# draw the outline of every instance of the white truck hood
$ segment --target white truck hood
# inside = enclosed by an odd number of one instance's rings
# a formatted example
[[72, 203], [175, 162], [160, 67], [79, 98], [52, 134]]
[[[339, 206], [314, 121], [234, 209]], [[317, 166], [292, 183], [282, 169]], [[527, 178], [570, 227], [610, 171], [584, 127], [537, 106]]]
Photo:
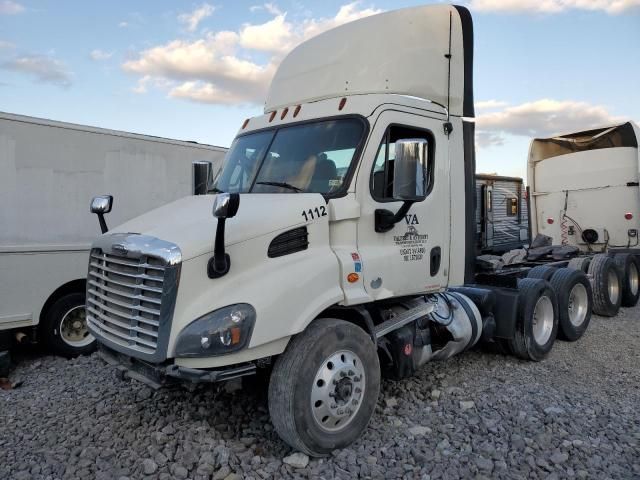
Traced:
[[[146, 213], [111, 230], [106, 235], [114, 233], [135, 233], [155, 237], [175, 244], [180, 248], [183, 261], [212, 252], [214, 243], [217, 221], [211, 214], [216, 195], [202, 195], [186, 197]], [[225, 245], [229, 246], [273, 232], [308, 223], [301, 212], [323, 207], [326, 212], [326, 202], [322, 195], [315, 193], [295, 193], [281, 194], [241, 194], [239, 211], [236, 216], [226, 220]]]

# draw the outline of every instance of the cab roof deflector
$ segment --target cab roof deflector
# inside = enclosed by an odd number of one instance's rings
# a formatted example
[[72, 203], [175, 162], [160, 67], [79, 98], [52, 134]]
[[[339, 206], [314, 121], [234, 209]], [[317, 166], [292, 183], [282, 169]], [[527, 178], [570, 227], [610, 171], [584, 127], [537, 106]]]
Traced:
[[371, 16], [340, 26], [308, 40], [297, 47], [283, 60], [274, 77], [267, 96], [264, 111], [268, 113], [286, 106], [349, 95], [383, 93], [406, 95], [426, 99], [448, 107], [452, 116], [474, 117], [472, 78], [473, 50], [473, 31], [471, 17], [466, 8], [446, 5], [430, 5], [394, 11]]

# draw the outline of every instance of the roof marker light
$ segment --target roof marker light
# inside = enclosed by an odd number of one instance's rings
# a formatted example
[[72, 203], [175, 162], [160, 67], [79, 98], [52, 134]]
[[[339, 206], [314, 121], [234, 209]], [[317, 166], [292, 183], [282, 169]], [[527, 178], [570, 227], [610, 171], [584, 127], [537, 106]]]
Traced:
[[294, 111], [293, 115], [294, 119], [299, 113], [301, 109], [301, 105], [297, 105]]
[[289, 110], [286, 106], [282, 112], [281, 116], [281, 120], [283, 120], [286, 116]]
[[341, 111], [344, 107], [346, 104], [347, 99], [346, 98], [342, 98], [340, 101], [339, 106], [339, 111]]
[[249, 123], [250, 119], [251, 118], [247, 118], [243, 123], [241, 128], [244, 129], [246, 128]]
[[555, 224], [554, 223], [554, 219], [550, 217], [548, 218], [546, 219], [548, 220], [546, 220], [549, 225]]
[[272, 111], [269, 119], [269, 122], [272, 122], [274, 119], [276, 115], [277, 111], [275, 109], [273, 112]]
[[633, 214], [630, 212], [626, 212], [624, 216], [626, 220], [630, 220], [633, 219]]

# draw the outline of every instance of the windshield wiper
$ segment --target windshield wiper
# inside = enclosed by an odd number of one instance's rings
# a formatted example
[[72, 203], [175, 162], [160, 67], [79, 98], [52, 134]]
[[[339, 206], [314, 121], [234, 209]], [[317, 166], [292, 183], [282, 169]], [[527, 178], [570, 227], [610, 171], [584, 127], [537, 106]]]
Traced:
[[260, 182], [256, 182], [257, 185], [264, 185], [280, 187], [285, 188], [292, 190], [296, 192], [301, 192], [304, 190], [298, 187], [297, 187], [285, 182], [276, 182], [266, 181], [262, 181]]

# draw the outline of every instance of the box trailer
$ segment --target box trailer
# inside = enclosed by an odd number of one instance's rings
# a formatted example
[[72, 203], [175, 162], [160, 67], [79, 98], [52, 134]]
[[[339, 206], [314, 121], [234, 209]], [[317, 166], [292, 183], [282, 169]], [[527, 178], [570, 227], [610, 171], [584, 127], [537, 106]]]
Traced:
[[[521, 358], [539, 362], [550, 352], [557, 337], [577, 341], [588, 327], [594, 300], [586, 273], [560, 262], [540, 278], [536, 269], [525, 264], [498, 272], [476, 272], [477, 247], [473, 75], [473, 27], [470, 13], [465, 7], [437, 4], [381, 13], [337, 27], [302, 43], [283, 59], [271, 83], [262, 114], [243, 121], [209, 195], [187, 197], [116, 226], [95, 240], [91, 247], [87, 293], [87, 324], [98, 341], [100, 355], [125, 377], [138, 379], [156, 388], [178, 382], [215, 382], [262, 372], [269, 376], [268, 407], [275, 430], [292, 448], [320, 457], [354, 442], [366, 427], [376, 407], [382, 377], [407, 378], [428, 361], [446, 359], [486, 341]], [[613, 268], [607, 256], [593, 257], [599, 279]], [[109, 210], [108, 201], [97, 197], [91, 210], [102, 216]]]
[[72, 124], [0, 112], [0, 350], [5, 350], [16, 337], [21, 340], [38, 339], [59, 353], [68, 355], [91, 350], [94, 341], [87, 331], [84, 318], [85, 286], [90, 243], [101, 233], [88, 207], [96, 192], [112, 192], [117, 196], [111, 219], [119, 223], [192, 193], [192, 162], [200, 161], [211, 162], [216, 168], [220, 165], [226, 149], [213, 146]]
[[482, 254], [500, 254], [513, 249], [521, 248], [529, 243], [528, 209], [526, 192], [522, 178], [503, 176], [492, 174], [476, 174], [476, 216], [478, 252]]

